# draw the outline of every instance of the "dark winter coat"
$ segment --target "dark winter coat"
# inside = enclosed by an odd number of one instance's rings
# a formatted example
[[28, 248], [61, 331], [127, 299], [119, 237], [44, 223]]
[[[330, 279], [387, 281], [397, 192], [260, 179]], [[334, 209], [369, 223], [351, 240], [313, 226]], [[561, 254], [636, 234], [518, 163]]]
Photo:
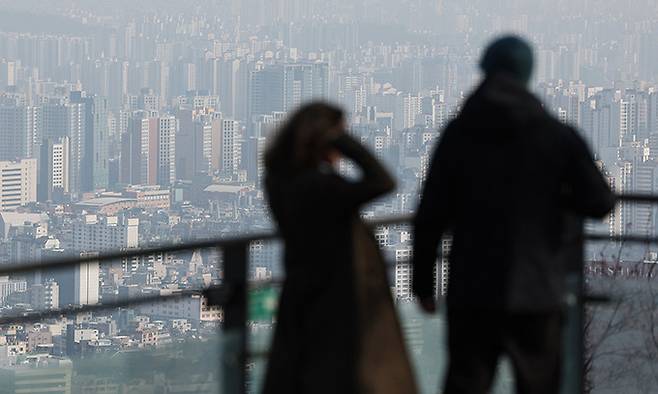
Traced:
[[453, 235], [447, 300], [449, 308], [480, 308], [524, 312], [557, 311], [562, 305], [565, 266], [570, 246], [565, 238], [567, 227], [567, 215], [602, 217], [613, 208], [614, 198], [583, 140], [576, 131], [549, 115], [535, 97], [512, 79], [500, 75], [486, 79], [466, 102], [460, 114], [442, 133], [432, 161], [415, 221], [413, 288], [418, 297], [431, 297], [434, 278], [432, 272], [437, 256], [437, 247], [440, 237], [450, 230]]
[[286, 178], [267, 174], [266, 191], [272, 211], [285, 243], [285, 265], [286, 277], [280, 300], [278, 317], [264, 387], [265, 394], [284, 394], [310, 393], [343, 394], [371, 392], [413, 394], [415, 387], [380, 254], [373, 237], [358, 217], [359, 208], [365, 203], [392, 190], [395, 183], [377, 160], [351, 137], [343, 136], [336, 143], [336, 148], [362, 168], [362, 178], [357, 181], [347, 180], [328, 168], [310, 169]]

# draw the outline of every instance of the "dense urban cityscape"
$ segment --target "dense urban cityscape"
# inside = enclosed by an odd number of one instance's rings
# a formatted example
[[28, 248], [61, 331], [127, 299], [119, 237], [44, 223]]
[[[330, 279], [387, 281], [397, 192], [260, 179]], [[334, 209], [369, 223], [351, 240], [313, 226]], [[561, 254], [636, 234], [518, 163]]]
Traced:
[[[651, 0], [603, 1], [471, 1], [425, 0], [383, 1], [318, 0], [116, 1], [4, 1], [0, 23], [0, 262], [8, 265], [134, 250], [274, 229], [263, 194], [263, 154], [270, 136], [299, 104], [318, 99], [339, 103], [348, 113], [349, 131], [382, 159], [398, 181], [397, 190], [361, 212], [366, 219], [414, 212], [435, 142], [480, 78], [476, 62], [485, 43], [500, 33], [512, 32], [528, 38], [535, 45], [536, 67], [531, 89], [560, 120], [578, 127], [615, 192], [658, 193], [658, 2]], [[50, 318], [38, 322], [3, 326], [0, 330], [0, 378], [7, 393], [51, 384], [63, 393], [80, 392], [218, 392], [215, 347], [224, 312], [197, 294], [172, 301]], [[101, 264], [92, 262], [73, 269], [44, 271], [0, 277], [0, 316], [17, 316], [75, 306], [105, 304], [131, 297], [175, 294], [223, 283], [222, 254], [213, 249], [151, 255]], [[440, 345], [424, 335], [438, 324], [409, 310], [411, 303], [411, 231], [408, 225], [378, 227], [375, 236], [393, 266], [389, 273], [394, 297], [406, 317], [402, 324], [419, 368], [423, 392], [435, 392], [441, 371], [423, 361], [435, 356]], [[588, 269], [594, 277], [614, 277], [623, 282], [654, 276], [647, 267], [658, 260], [654, 249], [609, 246], [587, 249]], [[656, 208], [648, 204], [620, 204], [605, 221], [587, 224], [589, 230], [614, 235], [657, 235]], [[250, 246], [249, 280], [263, 282], [282, 277], [279, 244], [260, 240]], [[133, 375], [111, 374], [112, 359], [139, 366], [141, 357], [168, 345], [182, 347], [180, 356], [167, 351], [152, 358], [178, 358], [178, 368], [163, 364], [160, 372], [132, 370]], [[261, 295], [265, 317], [254, 317], [250, 331], [265, 345], [275, 319], [270, 308], [277, 291]], [[437, 261], [438, 295], [444, 295], [449, 277], [448, 261]], [[250, 387], [257, 392], [260, 367], [254, 362]], [[643, 262], [630, 268], [618, 264], [625, 259]], [[649, 393], [651, 378], [636, 380]], [[352, 164], [342, 161], [340, 168], [350, 175]], [[451, 241], [445, 238], [442, 248], [446, 257]], [[599, 392], [616, 392], [603, 382]]]

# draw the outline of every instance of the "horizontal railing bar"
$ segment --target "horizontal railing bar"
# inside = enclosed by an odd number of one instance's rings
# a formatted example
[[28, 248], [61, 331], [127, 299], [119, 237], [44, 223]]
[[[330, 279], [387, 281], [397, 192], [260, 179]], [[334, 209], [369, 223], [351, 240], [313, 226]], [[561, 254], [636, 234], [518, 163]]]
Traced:
[[189, 250], [213, 248], [216, 247], [229, 247], [236, 244], [243, 243], [247, 243], [257, 240], [266, 240], [275, 238], [274, 233], [262, 233], [248, 236], [239, 236], [228, 238], [206, 240], [153, 248], [148, 248], [136, 250], [123, 250], [118, 252], [104, 253], [74, 258], [66, 258], [47, 260], [42, 262], [30, 263], [17, 263], [4, 265], [0, 265], [0, 276], [9, 274], [27, 272], [46, 269], [61, 269], [87, 263], [98, 262], [99, 263], [127, 258], [141, 257], [159, 253], [171, 253]]
[[366, 220], [366, 224], [372, 227], [384, 226], [389, 225], [399, 225], [409, 223], [413, 221], [414, 215], [410, 214], [404, 214], [402, 215], [394, 215], [383, 217], [376, 219], [372, 219]]
[[592, 234], [586, 234], [584, 237], [586, 240], [594, 242], [616, 242], [637, 243], [654, 244], [658, 244], [658, 237], [652, 236], [623, 235]]
[[[55, 310], [47, 310], [18, 315], [0, 316], [0, 325], [14, 323], [36, 322], [51, 318], [56, 318], [63, 315], [90, 312], [95, 312], [145, 304], [160, 302], [165, 302], [194, 295], [205, 295], [210, 292], [218, 292], [223, 291], [219, 299], [215, 294], [214, 301], [220, 305], [225, 301], [229, 295], [227, 287], [220, 285], [216, 285], [205, 288], [197, 289], [185, 289], [170, 294], [142, 296], [122, 299], [106, 303], [63, 308]], [[282, 285], [283, 281], [279, 279], [254, 281], [249, 284], [249, 290], [257, 290], [265, 287]]]
[[84, 305], [79, 307], [70, 307], [53, 310], [48, 310], [18, 315], [4, 316], [0, 317], [0, 325], [33, 322], [40, 321], [51, 318], [56, 318], [65, 315], [93, 312], [97, 312], [106, 310], [151, 303], [156, 303], [174, 300], [175, 299], [188, 297], [194, 295], [202, 295], [203, 291], [199, 290], [185, 290], [174, 293], [161, 295], [162, 294], [139, 297], [134, 297], [129, 299], [119, 300], [101, 304]]
[[628, 193], [630, 194], [622, 194], [617, 196], [617, 199], [622, 201], [637, 202], [658, 203], [658, 195], [644, 194]]

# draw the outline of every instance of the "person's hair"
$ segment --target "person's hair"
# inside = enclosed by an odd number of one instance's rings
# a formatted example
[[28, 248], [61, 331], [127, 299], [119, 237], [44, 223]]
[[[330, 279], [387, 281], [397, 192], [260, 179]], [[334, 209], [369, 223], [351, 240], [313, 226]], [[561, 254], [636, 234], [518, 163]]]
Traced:
[[341, 127], [344, 119], [343, 111], [338, 107], [322, 102], [312, 102], [301, 107], [290, 116], [281, 128], [273, 135], [265, 154], [264, 162], [267, 175], [291, 175], [300, 171], [318, 166], [321, 161], [326, 154], [332, 134], [337, 127]]
[[513, 35], [509, 35], [494, 40], [486, 49], [480, 63], [480, 67], [486, 75], [492, 75], [498, 73], [505, 73], [515, 78], [524, 83], [528, 82], [532, 73], [534, 60], [531, 46], [523, 39]]

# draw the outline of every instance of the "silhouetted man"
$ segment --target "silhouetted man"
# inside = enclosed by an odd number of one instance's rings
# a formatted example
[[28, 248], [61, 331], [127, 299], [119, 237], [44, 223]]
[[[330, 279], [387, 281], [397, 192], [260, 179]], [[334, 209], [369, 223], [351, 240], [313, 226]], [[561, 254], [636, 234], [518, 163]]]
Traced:
[[614, 198], [585, 144], [575, 131], [548, 114], [537, 99], [527, 90], [533, 63], [531, 48], [521, 39], [509, 36], [495, 41], [486, 51], [480, 64], [485, 76], [484, 81], [468, 99], [459, 115], [443, 132], [434, 155], [415, 222], [413, 290], [426, 311], [434, 312], [434, 268], [440, 239], [448, 230], [453, 234], [447, 304], [450, 361], [444, 393], [486, 393], [490, 389], [499, 357], [504, 353], [513, 361], [518, 393], [557, 393], [560, 381], [561, 317], [567, 247], [564, 237], [567, 214], [601, 218], [613, 208]]

